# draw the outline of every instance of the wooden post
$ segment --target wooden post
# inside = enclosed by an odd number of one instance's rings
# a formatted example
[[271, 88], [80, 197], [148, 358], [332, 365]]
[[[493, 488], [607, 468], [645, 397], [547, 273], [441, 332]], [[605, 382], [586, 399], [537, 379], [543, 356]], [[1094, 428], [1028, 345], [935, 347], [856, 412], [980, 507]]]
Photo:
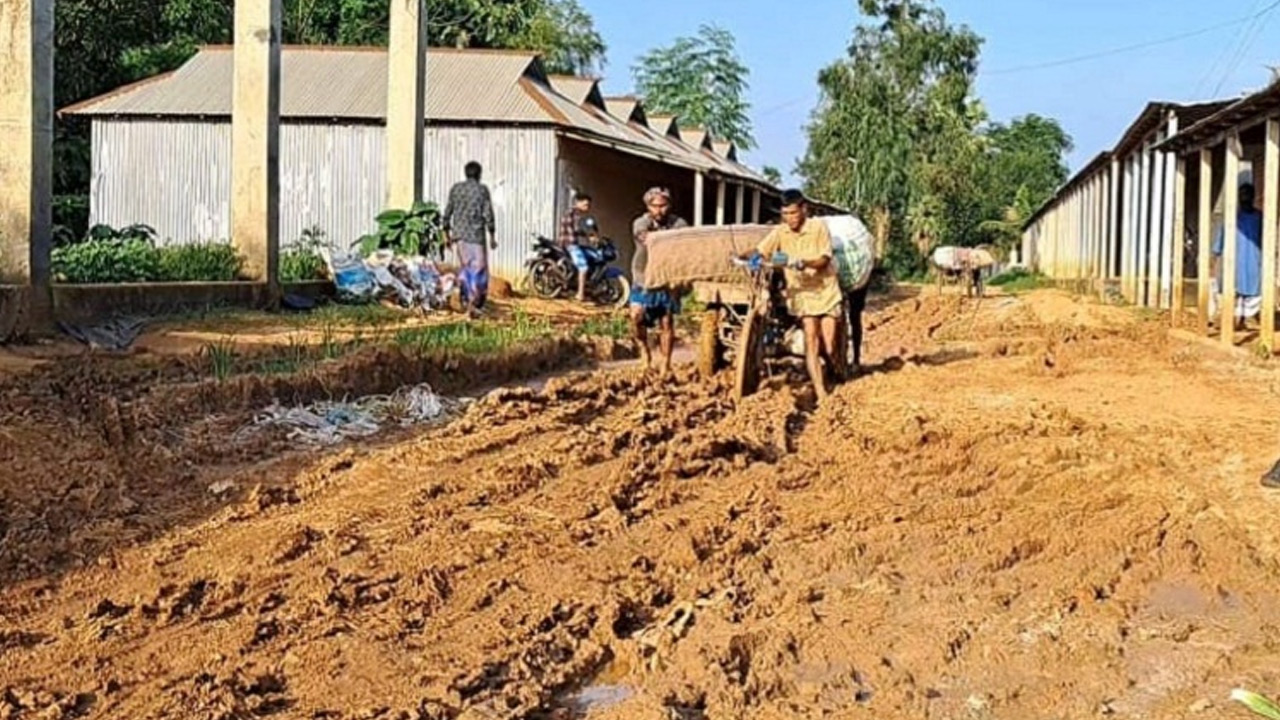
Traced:
[[705, 204], [704, 200], [705, 190], [704, 186], [705, 180], [703, 172], [696, 172], [694, 180], [694, 226], [700, 226], [704, 225], [704, 220]]
[[1153, 163], [1151, 181], [1151, 220], [1145, 265], [1146, 271], [1146, 306], [1153, 308], [1161, 308], [1160, 288], [1161, 270], [1160, 260], [1162, 256], [1168, 220], [1168, 208], [1164, 205], [1166, 176], [1165, 170], [1166, 160], [1165, 153], [1152, 149]]
[[[1165, 188], [1164, 215], [1167, 223], [1162, 242], [1162, 251], [1160, 261], [1160, 286], [1161, 307], [1172, 308], [1173, 272], [1175, 262], [1181, 267], [1181, 261], [1174, 258], [1181, 254], [1183, 233], [1182, 227], [1179, 223], [1178, 210], [1183, 202], [1175, 196], [1177, 192], [1177, 156], [1171, 153], [1164, 153], [1166, 157], [1165, 168]], [[1165, 137], [1172, 137], [1178, 133], [1178, 119], [1176, 113], [1170, 112]]]
[[1132, 296], [1130, 290], [1132, 268], [1130, 260], [1134, 241], [1134, 226], [1136, 215], [1134, 208], [1135, 199], [1134, 184], [1133, 160], [1131, 156], [1124, 162], [1123, 205], [1122, 211], [1123, 217], [1122, 231], [1119, 238], [1120, 248], [1119, 254], [1121, 286], [1121, 293], [1126, 301], [1132, 303]]
[[1121, 220], [1120, 193], [1120, 172], [1119, 161], [1113, 157], [1110, 167], [1109, 190], [1109, 207], [1107, 232], [1108, 238], [1108, 247], [1105, 262], [1106, 266], [1105, 277], [1108, 281], [1119, 273], [1116, 264], [1116, 255], [1120, 237]]
[[1200, 172], [1199, 187], [1197, 262], [1197, 323], [1201, 336], [1207, 336], [1209, 331], [1209, 312], [1211, 275], [1212, 213], [1212, 151], [1209, 147], [1199, 151]]
[[1179, 156], [1176, 161], [1176, 165], [1173, 195], [1173, 219], [1174, 237], [1172, 260], [1172, 294], [1170, 306], [1173, 326], [1178, 327], [1184, 304], [1183, 300], [1184, 284], [1184, 250], [1182, 241], [1184, 234], [1181, 229], [1185, 226], [1185, 196], [1186, 162], [1184, 157]]
[[1239, 168], [1242, 152], [1238, 133], [1233, 130], [1227, 139], [1224, 185], [1223, 233], [1224, 243], [1222, 261], [1222, 290], [1220, 304], [1220, 335], [1223, 342], [1234, 345], [1234, 314], [1236, 303], [1237, 244]]
[[754, 189], [753, 192], [752, 215], [752, 222], [757, 224], [760, 223], [761, 214], [762, 194], [759, 189]]
[[716, 197], [716, 207], [715, 224], [718, 226], [724, 226], [726, 217], [726, 181], [722, 179], [717, 182]]
[[1267, 121], [1264, 169], [1262, 257], [1261, 341], [1268, 354], [1273, 353], [1275, 349], [1277, 238], [1278, 202], [1280, 194], [1277, 184], [1280, 180], [1280, 120], [1273, 118]]

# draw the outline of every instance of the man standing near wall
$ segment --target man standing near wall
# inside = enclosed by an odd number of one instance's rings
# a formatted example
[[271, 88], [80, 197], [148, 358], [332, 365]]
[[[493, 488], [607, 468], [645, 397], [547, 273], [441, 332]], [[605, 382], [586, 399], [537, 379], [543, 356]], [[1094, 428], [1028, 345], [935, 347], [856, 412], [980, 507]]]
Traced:
[[458, 253], [460, 277], [468, 314], [473, 316], [483, 309], [487, 294], [489, 274], [488, 267], [489, 249], [497, 249], [494, 213], [490, 191], [481, 181], [482, 169], [479, 163], [473, 161], [466, 164], [464, 170], [465, 180], [454, 185], [450, 190], [443, 218], [443, 227], [450, 242], [455, 244]]
[[569, 254], [577, 273], [577, 292], [576, 299], [580, 302], [584, 302], [587, 276], [590, 268], [590, 259], [587, 252], [594, 252], [594, 248], [589, 246], [592, 239], [587, 232], [584, 222], [590, 215], [592, 198], [584, 192], [574, 194], [573, 205], [561, 219], [559, 241]]
[[[1220, 298], [1219, 302], [1234, 301], [1236, 330], [1244, 330], [1245, 320], [1258, 316], [1261, 308], [1261, 244], [1262, 216], [1255, 206], [1255, 190], [1253, 185], [1246, 183], [1239, 187], [1239, 208], [1237, 218], [1237, 261], [1235, 277], [1236, 297], [1232, 299]], [[1221, 276], [1223, 269], [1221, 260], [1224, 249], [1224, 230], [1220, 227], [1212, 246], [1215, 267], [1213, 273], [1218, 279], [1219, 294], [1224, 283]]]
[[648, 328], [659, 325], [660, 345], [663, 357], [662, 373], [670, 375], [674, 342], [674, 315], [679, 312], [679, 298], [673, 293], [666, 290], [646, 290], [644, 276], [647, 265], [649, 234], [656, 231], [688, 227], [688, 223], [681, 218], [670, 213], [670, 192], [664, 188], [653, 187], [646, 192], [643, 199], [647, 211], [633, 222], [633, 235], [635, 243], [632, 271], [631, 316], [633, 335], [639, 345], [643, 364], [647, 371], [652, 368], [652, 357], [648, 342]]

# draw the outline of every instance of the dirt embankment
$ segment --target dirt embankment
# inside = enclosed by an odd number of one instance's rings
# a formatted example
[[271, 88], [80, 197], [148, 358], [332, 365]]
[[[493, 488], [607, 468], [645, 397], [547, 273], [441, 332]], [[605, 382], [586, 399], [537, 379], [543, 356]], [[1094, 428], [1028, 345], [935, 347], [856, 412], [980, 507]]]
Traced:
[[1280, 686], [1280, 572], [1274, 516], [1259, 518], [1255, 474], [1266, 462], [1280, 424], [1258, 399], [1275, 396], [1270, 369], [1211, 359], [1165, 341], [1159, 328], [1049, 294], [973, 304], [929, 296], [879, 309], [871, 320], [870, 372], [815, 412], [806, 392], [780, 378], [735, 409], [723, 387], [686, 378], [666, 386], [627, 373], [583, 374], [489, 396], [451, 425], [361, 452], [341, 451], [237, 475], [246, 491], [231, 504], [111, 556], [109, 564], [15, 584], [0, 593], [0, 715], [123, 718], [817, 718], [1201, 717], [1239, 683], [1267, 691]]

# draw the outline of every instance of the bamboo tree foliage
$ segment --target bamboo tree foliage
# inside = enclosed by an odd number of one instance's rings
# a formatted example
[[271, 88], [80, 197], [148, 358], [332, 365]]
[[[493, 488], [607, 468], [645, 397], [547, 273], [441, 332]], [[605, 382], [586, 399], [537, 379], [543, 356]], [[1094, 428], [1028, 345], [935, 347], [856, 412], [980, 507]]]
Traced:
[[733, 33], [714, 25], [702, 25], [695, 36], [679, 37], [670, 45], [655, 48], [639, 58], [632, 70], [637, 92], [645, 98], [646, 108], [651, 112], [677, 115], [685, 124], [702, 126], [715, 137], [733, 142], [740, 149], [751, 149], [755, 147], [749, 115], [750, 106], [745, 97], [749, 87], [749, 69], [738, 57]]
[[847, 56], [826, 67], [819, 75], [820, 101], [807, 128], [809, 146], [798, 168], [809, 192], [854, 209], [884, 229], [887, 260], [897, 272], [907, 274], [922, 270], [924, 257], [936, 245], [998, 241], [1006, 245], [1016, 236], [990, 222], [1007, 220], [1023, 186], [1023, 203], [1040, 203], [1066, 178], [1061, 156], [1070, 149], [1070, 140], [1055, 121], [1031, 115], [1006, 125], [988, 124], [986, 110], [973, 91], [982, 39], [966, 27], [950, 25], [943, 11], [931, 0], [860, 0], [860, 9], [867, 20], [856, 28]]

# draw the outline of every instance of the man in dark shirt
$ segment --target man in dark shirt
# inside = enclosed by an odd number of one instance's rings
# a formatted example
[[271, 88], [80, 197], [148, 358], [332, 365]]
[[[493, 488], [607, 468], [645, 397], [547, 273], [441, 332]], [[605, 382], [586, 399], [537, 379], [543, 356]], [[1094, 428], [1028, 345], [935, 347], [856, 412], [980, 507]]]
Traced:
[[488, 250], [497, 248], [493, 205], [489, 189], [481, 181], [482, 169], [479, 163], [471, 161], [464, 168], [465, 180], [454, 185], [450, 190], [443, 218], [443, 227], [451, 243], [457, 244], [460, 264], [460, 277], [469, 314], [473, 315], [484, 307], [488, 286]]
[[587, 276], [590, 266], [589, 253], [594, 252], [594, 240], [586, 230], [584, 222], [590, 215], [592, 200], [586, 193], [579, 192], [575, 194], [572, 208], [561, 218], [559, 242], [569, 254], [577, 273], [577, 301], [584, 302]]
[[632, 270], [633, 289], [630, 298], [633, 335], [640, 347], [642, 361], [647, 371], [652, 368], [652, 358], [648, 342], [648, 328], [658, 325], [663, 359], [662, 371], [664, 375], [670, 375], [674, 342], [674, 316], [680, 309], [680, 299], [667, 290], [646, 290], [644, 275], [648, 259], [648, 235], [652, 232], [689, 226], [683, 219], [670, 213], [670, 192], [664, 188], [654, 187], [644, 194], [646, 212], [633, 222], [633, 235], [635, 242]]

